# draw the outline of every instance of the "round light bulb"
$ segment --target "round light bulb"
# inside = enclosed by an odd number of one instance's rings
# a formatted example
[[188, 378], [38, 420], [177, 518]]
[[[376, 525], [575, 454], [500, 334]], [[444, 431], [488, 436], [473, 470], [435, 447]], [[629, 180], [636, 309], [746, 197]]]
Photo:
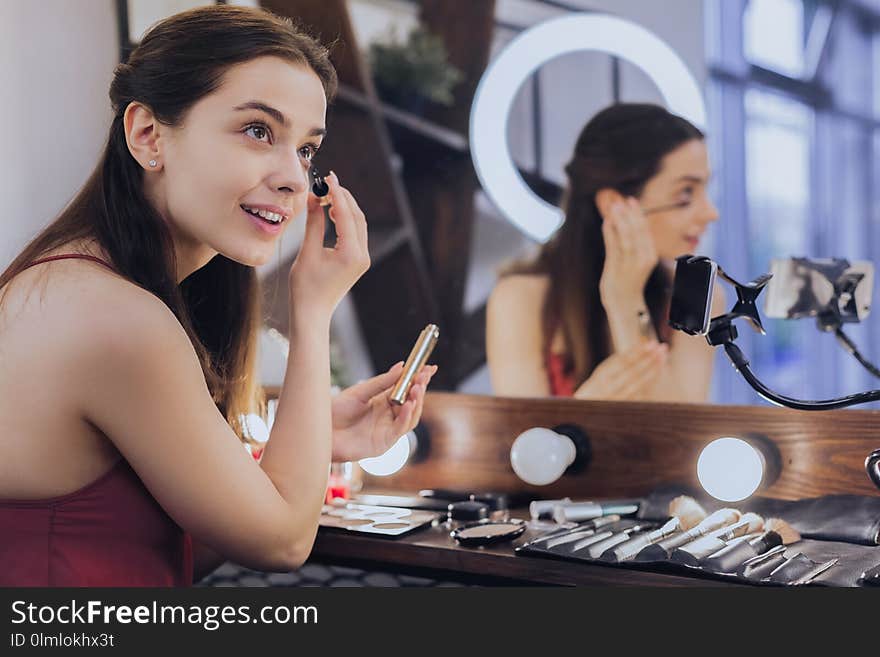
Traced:
[[546, 485], [557, 480], [574, 461], [577, 453], [574, 442], [569, 438], [546, 428], [536, 427], [522, 433], [514, 440], [510, 453], [510, 460], [514, 471], [521, 480], [531, 485]]
[[408, 433], [397, 440], [386, 452], [379, 456], [362, 459], [358, 462], [362, 469], [372, 475], [377, 476], [387, 476], [395, 473], [401, 469], [407, 462], [413, 450], [413, 446], [415, 443], [415, 437]]
[[704, 490], [714, 498], [727, 502], [740, 501], [752, 495], [761, 483], [764, 473], [764, 459], [759, 450], [742, 439], [730, 437], [724, 437], [712, 441], [702, 450], [697, 463], [697, 476]]

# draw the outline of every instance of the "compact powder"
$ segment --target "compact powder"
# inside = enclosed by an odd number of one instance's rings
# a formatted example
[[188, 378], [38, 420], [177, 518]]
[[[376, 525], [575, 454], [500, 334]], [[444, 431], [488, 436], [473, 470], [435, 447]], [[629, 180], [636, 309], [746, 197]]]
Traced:
[[522, 534], [525, 530], [526, 524], [520, 520], [512, 520], [504, 522], [496, 522], [483, 520], [472, 524], [463, 526], [450, 532], [450, 536], [464, 546], [475, 546], [484, 545], [498, 541], [510, 540]]
[[458, 533], [458, 538], [472, 538], [485, 537], [500, 536], [521, 531], [521, 529], [518, 525], [504, 524], [483, 524], [485, 525], [476, 526], [465, 529]]

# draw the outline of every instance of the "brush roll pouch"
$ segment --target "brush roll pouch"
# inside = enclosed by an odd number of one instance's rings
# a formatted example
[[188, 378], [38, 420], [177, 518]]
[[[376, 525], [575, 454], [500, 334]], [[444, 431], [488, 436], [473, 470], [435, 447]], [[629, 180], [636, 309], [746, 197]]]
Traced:
[[[806, 573], [833, 559], [838, 562], [815, 577], [808, 584], [844, 587], [861, 586], [861, 574], [880, 564], [880, 497], [849, 495], [832, 495], [793, 501], [755, 497], [738, 504], [724, 504], [679, 486], [668, 486], [656, 490], [642, 499], [636, 518], [628, 518], [603, 529], [618, 532], [635, 524], [645, 525], [644, 532], [660, 526], [667, 520], [670, 500], [680, 495], [689, 495], [698, 501], [709, 514], [722, 507], [734, 507], [744, 513], [753, 512], [765, 518], [781, 518], [801, 535], [801, 540], [787, 546], [778, 546], [759, 555], [749, 543], [749, 538], [738, 537], [726, 542], [697, 539], [671, 550], [658, 550], [656, 545], [648, 546], [634, 558], [619, 563], [590, 557], [587, 549], [575, 549], [579, 542], [561, 542], [548, 548], [548, 541], [524, 545], [516, 550], [518, 554], [537, 555], [602, 564], [606, 566], [674, 573], [700, 574], [708, 578], [761, 585], [790, 586]], [[666, 541], [675, 543], [675, 536]]]

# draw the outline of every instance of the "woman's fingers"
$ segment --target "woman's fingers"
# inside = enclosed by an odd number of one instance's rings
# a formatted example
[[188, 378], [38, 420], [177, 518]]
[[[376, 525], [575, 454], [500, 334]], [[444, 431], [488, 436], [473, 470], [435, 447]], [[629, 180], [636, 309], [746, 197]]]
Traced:
[[616, 372], [613, 378], [612, 385], [617, 398], [631, 398], [633, 394], [643, 389], [644, 386], [658, 375], [666, 361], [667, 347], [661, 344], [650, 348], [646, 353], [642, 351], [642, 357], [635, 361], [630, 361], [620, 372]]
[[325, 225], [323, 208], [319, 203], [318, 198], [312, 194], [309, 194], [307, 206], [307, 210], [306, 223], [302, 246], [302, 250], [308, 252], [320, 251], [323, 247], [325, 231]]
[[348, 189], [342, 187], [341, 190], [346, 199], [350, 211], [354, 220], [357, 236], [361, 247], [366, 251], [368, 247], [368, 231], [366, 217], [353, 196]]
[[652, 359], [647, 367], [634, 371], [631, 377], [621, 381], [621, 385], [618, 391], [619, 399], [632, 399], [644, 391], [647, 386], [654, 382], [661, 372], [664, 361], [657, 359]]
[[389, 447], [412, 428], [411, 424], [414, 426], [413, 418], [416, 406], [416, 401], [410, 397], [399, 409], [391, 428], [391, 435]]
[[331, 204], [329, 215], [336, 227], [337, 239], [336, 250], [349, 249], [351, 244], [360, 244], [354, 218], [349, 207], [348, 201], [335, 173], [331, 172], [325, 179], [328, 184]]
[[412, 426], [410, 430], [418, 423], [422, 413], [428, 386], [433, 376], [437, 370], [437, 366], [426, 366], [418, 379], [416, 384], [419, 389], [416, 399], [416, 405], [412, 420]]
[[389, 391], [399, 378], [402, 372], [403, 366], [403, 361], [397, 363], [390, 368], [386, 372], [362, 381], [351, 386], [348, 391], [355, 395], [357, 399], [365, 403], [378, 394]]
[[607, 218], [603, 219], [601, 227], [605, 246], [606, 255], [606, 259], [617, 257], [620, 251], [620, 246], [618, 234], [614, 226], [615, 220], [614, 216], [610, 214]]
[[611, 385], [615, 385], [637, 372], [651, 366], [652, 361], [666, 351], [666, 346], [651, 340], [625, 352], [614, 354], [601, 363], [597, 370], [597, 374], [601, 368], [601, 376], [608, 379]]
[[636, 245], [634, 232], [626, 215], [626, 210], [625, 205], [621, 202], [617, 202], [612, 207], [612, 228], [616, 231], [619, 250], [626, 257], [630, 257]]
[[634, 249], [640, 257], [647, 261], [653, 260], [654, 252], [654, 244], [650, 232], [647, 219], [642, 212], [641, 207], [637, 199], [631, 197], [626, 200], [626, 221], [633, 236], [634, 245]]

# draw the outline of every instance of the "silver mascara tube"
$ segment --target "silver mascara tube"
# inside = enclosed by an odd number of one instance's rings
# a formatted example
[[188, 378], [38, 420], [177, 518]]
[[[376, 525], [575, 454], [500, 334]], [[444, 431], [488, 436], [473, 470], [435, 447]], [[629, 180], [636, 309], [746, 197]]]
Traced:
[[421, 333], [410, 353], [404, 365], [403, 371], [390, 396], [390, 401], [401, 406], [405, 401], [413, 379], [427, 360], [434, 348], [439, 337], [439, 328], [433, 324], [429, 324]]

